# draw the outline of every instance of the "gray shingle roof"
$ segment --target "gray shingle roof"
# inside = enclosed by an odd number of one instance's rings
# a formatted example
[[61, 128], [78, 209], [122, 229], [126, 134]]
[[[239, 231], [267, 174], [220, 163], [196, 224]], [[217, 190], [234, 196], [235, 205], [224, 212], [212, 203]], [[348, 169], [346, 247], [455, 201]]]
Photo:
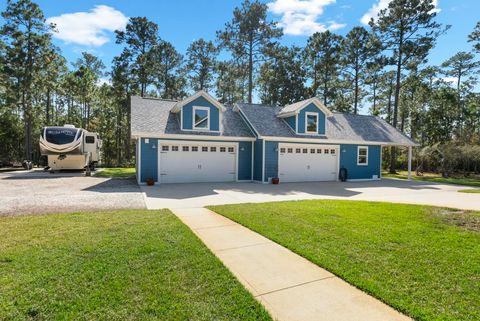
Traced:
[[282, 109], [282, 107], [271, 106], [258, 104], [252, 104], [238, 103], [238, 107], [260, 136], [269, 136], [293, 138], [312, 138], [320, 140], [332, 140], [362, 142], [373, 142], [403, 145], [417, 145], [414, 141], [401, 132], [378, 117], [372, 116], [348, 114], [344, 113], [335, 113], [327, 119], [325, 136], [302, 135], [296, 134], [294, 130], [290, 128], [284, 120], [276, 116]]
[[137, 96], [131, 96], [131, 132], [132, 136], [141, 135], [156, 135], [169, 134], [188, 135], [211, 136], [244, 137], [254, 137], [254, 135], [238, 113], [227, 107], [222, 118], [223, 132], [219, 133], [188, 131], [181, 131], [179, 114], [171, 113], [170, 110], [178, 101], [150, 98], [144, 98]]

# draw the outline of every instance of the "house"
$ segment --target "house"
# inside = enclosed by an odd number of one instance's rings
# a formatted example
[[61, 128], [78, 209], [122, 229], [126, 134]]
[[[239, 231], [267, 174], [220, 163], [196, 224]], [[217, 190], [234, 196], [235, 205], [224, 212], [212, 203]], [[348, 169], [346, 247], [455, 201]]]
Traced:
[[316, 97], [285, 106], [270, 106], [255, 104], [238, 103], [231, 107], [223, 105], [203, 90], [181, 101], [136, 97], [131, 97], [131, 137], [136, 142], [137, 180], [142, 183], [149, 179], [162, 183], [255, 181], [266, 183], [277, 177], [283, 182], [318, 181], [337, 181], [341, 167], [347, 170], [349, 180], [376, 180], [381, 178], [382, 146], [409, 146], [411, 165], [411, 147], [417, 145], [414, 141], [378, 117], [331, 112]]

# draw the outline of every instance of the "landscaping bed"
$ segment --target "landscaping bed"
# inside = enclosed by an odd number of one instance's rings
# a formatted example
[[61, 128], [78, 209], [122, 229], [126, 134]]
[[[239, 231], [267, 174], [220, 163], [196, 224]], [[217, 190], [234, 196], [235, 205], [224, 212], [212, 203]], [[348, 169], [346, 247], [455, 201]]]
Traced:
[[153, 211], [133, 210], [129, 211], [105, 212], [0, 218], [0, 320], [166, 320], [272, 320], [264, 309], [189, 229], [167, 210]]
[[372, 202], [325, 200], [302, 201], [214, 206], [209, 208], [239, 223], [290, 249], [417, 320], [480, 320], [480, 213], [424, 206]]

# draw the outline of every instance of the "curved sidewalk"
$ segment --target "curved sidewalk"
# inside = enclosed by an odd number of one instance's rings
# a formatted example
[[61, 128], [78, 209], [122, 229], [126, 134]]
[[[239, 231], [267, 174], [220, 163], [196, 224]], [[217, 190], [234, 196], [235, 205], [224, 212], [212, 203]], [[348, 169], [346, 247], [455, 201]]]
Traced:
[[258, 234], [224, 217], [204, 208], [178, 208], [172, 210], [210, 249], [230, 270], [251, 293], [262, 303], [275, 319], [282, 321], [292, 320], [305, 321], [315, 320], [336, 321], [375, 321], [412, 320], [385, 304], [354, 287], [327, 271], [310, 262], [302, 257]]

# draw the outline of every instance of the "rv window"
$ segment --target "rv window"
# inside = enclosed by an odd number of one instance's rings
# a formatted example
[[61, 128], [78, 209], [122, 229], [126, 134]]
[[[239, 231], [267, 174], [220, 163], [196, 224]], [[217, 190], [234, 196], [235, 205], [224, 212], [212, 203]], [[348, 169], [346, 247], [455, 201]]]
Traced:
[[50, 143], [59, 145], [72, 143], [75, 139], [78, 129], [74, 128], [47, 128], [45, 132], [45, 139]]
[[95, 141], [95, 137], [93, 136], [85, 136], [85, 143], [88, 144], [93, 144]]

